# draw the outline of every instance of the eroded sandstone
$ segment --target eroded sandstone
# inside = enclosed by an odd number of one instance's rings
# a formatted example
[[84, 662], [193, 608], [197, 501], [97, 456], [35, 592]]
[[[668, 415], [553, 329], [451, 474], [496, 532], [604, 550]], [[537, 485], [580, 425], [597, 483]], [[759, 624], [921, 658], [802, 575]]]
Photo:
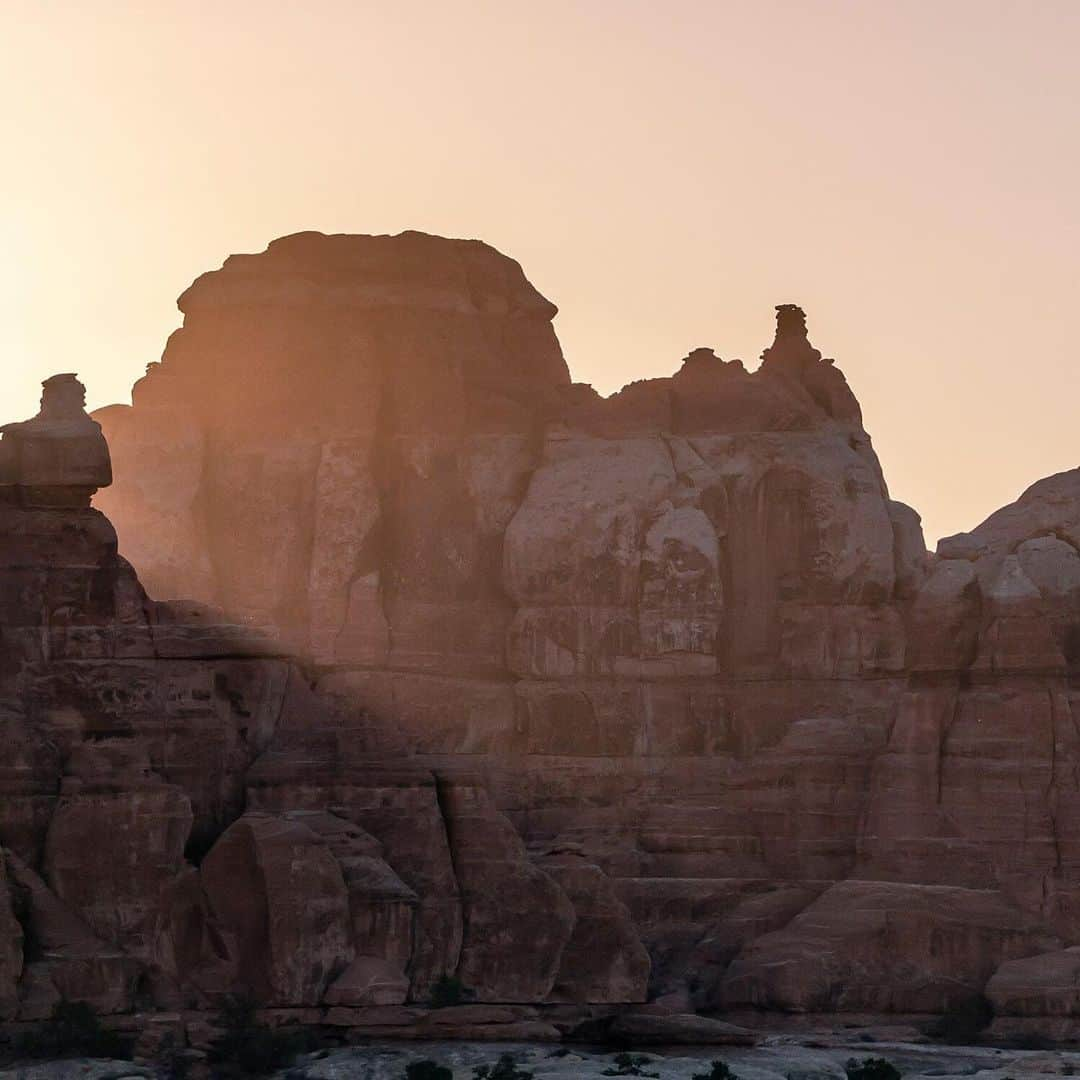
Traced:
[[652, 1001], [645, 1018], [742, 1007], [804, 1011], [937, 1012], [984, 991], [1008, 1014], [1070, 1016], [1076, 1011], [1072, 952], [1080, 942], [1080, 725], [1080, 482], [1075, 471], [1042, 481], [979, 527], [926, 552], [916, 512], [891, 499], [856, 400], [838, 367], [810, 344], [802, 311], [784, 304], [758, 371], [695, 348], [669, 377], [635, 383], [607, 399], [571, 382], [550, 322], [555, 312], [511, 261], [484, 245], [420, 235], [339, 238], [300, 233], [201, 278], [180, 300], [186, 319], [126, 406], [97, 413], [116, 460], [116, 484], [87, 500], [109, 481], [108, 452], [66, 378], [62, 423], [47, 410], [0, 440], [0, 722], [7, 746], [0, 811], [0, 1014], [35, 1020], [66, 996], [111, 1013], [142, 1008], [208, 1010], [230, 992], [356, 1031], [454, 1029], [454, 1014], [422, 1011], [434, 985], [453, 976], [468, 1004], [456, 1030], [557, 1031], [533, 1008], [606, 1010]]

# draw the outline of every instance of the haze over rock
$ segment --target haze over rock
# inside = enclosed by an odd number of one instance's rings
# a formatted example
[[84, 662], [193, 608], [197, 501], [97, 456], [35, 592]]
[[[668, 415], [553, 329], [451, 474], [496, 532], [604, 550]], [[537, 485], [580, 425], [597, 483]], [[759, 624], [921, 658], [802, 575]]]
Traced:
[[[634, 383], [607, 399], [570, 380], [544, 301], [513, 262], [483, 244], [407, 233], [397, 237], [289, 236], [200, 278], [180, 299], [186, 319], [126, 405], [95, 413], [111, 445], [117, 481], [86, 508], [84, 489], [108, 483], [104, 470], [72, 481], [63, 452], [31, 484], [9, 467], [0, 487], [0, 715], [10, 752], [0, 807], [0, 1011], [36, 1019], [62, 994], [108, 1009], [204, 1009], [236, 990], [344, 1026], [427, 1031], [418, 1008], [442, 975], [457, 975], [481, 1004], [515, 1007], [462, 1014], [458, 1026], [554, 1032], [535, 1010], [662, 1001], [662, 1009], [935, 1012], [986, 988], [1004, 1013], [1075, 1013], [1074, 950], [1080, 943], [1080, 700], [1080, 472], [1048, 478], [976, 529], [926, 552], [916, 512], [890, 498], [856, 400], [838, 367], [810, 344], [802, 310], [785, 303], [757, 372], [696, 347], [669, 377]], [[1035, 973], [1036, 956], [1052, 956], [1053, 978]]]

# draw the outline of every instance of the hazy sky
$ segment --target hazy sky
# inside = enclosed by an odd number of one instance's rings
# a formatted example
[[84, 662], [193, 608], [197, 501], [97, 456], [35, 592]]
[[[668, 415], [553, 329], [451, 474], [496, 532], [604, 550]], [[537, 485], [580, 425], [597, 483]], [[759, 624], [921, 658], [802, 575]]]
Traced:
[[555, 323], [574, 376], [608, 392], [637, 377], [668, 374], [698, 344], [753, 362], [770, 338], [774, 303], [795, 301], [807, 308], [813, 341], [843, 367], [860, 400], [893, 494], [922, 512], [928, 539], [972, 526], [1040, 476], [1079, 464], [1076, 318], [1080, 256], [1080, 0], [914, 0], [699, 2], [333, 2], [1, 1], [0, 26], [0, 419], [20, 419], [35, 411], [40, 379], [56, 371], [79, 371], [94, 406], [122, 399], [179, 321], [174, 300], [193, 278], [232, 252], [261, 250], [272, 237], [303, 229], [384, 233], [410, 228], [486, 240], [519, 260], [536, 286], [562, 308]]

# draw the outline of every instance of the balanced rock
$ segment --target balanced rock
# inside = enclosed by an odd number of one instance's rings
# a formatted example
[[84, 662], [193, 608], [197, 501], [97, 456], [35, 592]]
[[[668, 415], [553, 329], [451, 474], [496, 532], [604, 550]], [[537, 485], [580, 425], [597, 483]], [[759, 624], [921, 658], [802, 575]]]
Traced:
[[107, 487], [112, 481], [109, 450], [99, 424], [85, 412], [85, 389], [73, 373], [53, 376], [44, 383], [40, 412], [32, 420], [0, 426], [0, 491], [24, 506], [86, 507], [98, 488]]

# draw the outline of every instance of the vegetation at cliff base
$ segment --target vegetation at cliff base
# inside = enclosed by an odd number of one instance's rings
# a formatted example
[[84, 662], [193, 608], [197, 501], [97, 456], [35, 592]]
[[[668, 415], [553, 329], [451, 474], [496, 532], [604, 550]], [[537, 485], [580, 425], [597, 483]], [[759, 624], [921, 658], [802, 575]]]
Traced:
[[242, 995], [226, 998], [215, 1023], [222, 1033], [211, 1043], [208, 1056], [214, 1077], [263, 1076], [290, 1065], [297, 1055], [315, 1048], [312, 1034], [302, 1029], [271, 1028], [257, 1020], [257, 1005], [251, 997]]
[[88, 1003], [62, 1000], [55, 1007], [50, 1020], [33, 1032], [21, 1034], [12, 1042], [11, 1052], [15, 1058], [52, 1059], [87, 1057], [127, 1060], [131, 1058], [133, 1041], [129, 1036], [103, 1027], [96, 1013]]
[[452, 1071], [447, 1067], [428, 1059], [408, 1064], [405, 1073], [405, 1080], [454, 1080]]
[[533, 1072], [517, 1068], [516, 1060], [512, 1054], [507, 1053], [502, 1055], [495, 1065], [482, 1065], [475, 1068], [473, 1072], [474, 1080], [533, 1080], [534, 1074]]
[[860, 1062], [853, 1058], [849, 1059], [845, 1065], [845, 1069], [848, 1080], [900, 1080], [902, 1074], [897, 1068], [884, 1058], [867, 1057]]
[[710, 1073], [694, 1073], [692, 1080], [738, 1080], [737, 1076], [731, 1070], [725, 1062], [718, 1060], [711, 1061]]
[[430, 994], [430, 1003], [433, 1008], [442, 1008], [456, 1006], [465, 1003], [474, 997], [473, 993], [468, 990], [457, 976], [444, 973], [432, 986]]
[[659, 1078], [659, 1073], [647, 1071], [643, 1067], [651, 1063], [651, 1059], [644, 1055], [635, 1055], [628, 1053], [620, 1053], [614, 1057], [613, 1067], [603, 1070], [602, 1076], [635, 1076]]

